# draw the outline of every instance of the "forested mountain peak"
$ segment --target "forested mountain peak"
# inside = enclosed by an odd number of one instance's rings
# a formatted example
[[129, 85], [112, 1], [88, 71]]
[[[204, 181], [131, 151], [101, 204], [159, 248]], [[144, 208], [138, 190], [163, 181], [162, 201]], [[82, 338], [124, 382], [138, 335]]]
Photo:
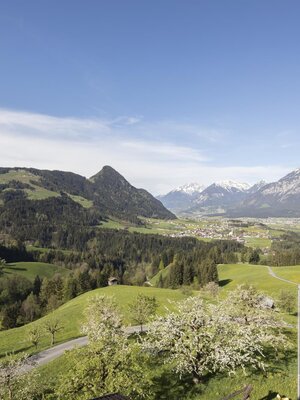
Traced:
[[111, 187], [126, 186], [131, 186], [130, 184], [120, 173], [110, 166], [106, 165], [96, 174], [90, 178], [90, 181], [97, 185], [99, 183], [111, 186]]
[[[14, 201], [16, 207], [36, 207], [40, 210], [42, 205], [37, 202], [52, 199], [51, 208], [55, 213], [55, 205], [62, 196], [67, 197], [74, 206], [79, 205], [84, 208], [86, 213], [90, 213], [94, 210], [104, 217], [113, 216], [125, 220], [135, 221], [138, 222], [138, 216], [171, 219], [177, 218], [147, 191], [133, 187], [125, 178], [110, 166], [104, 166], [101, 171], [89, 179], [75, 173], [55, 170], [54, 171], [29, 168], [0, 168], [0, 213], [5, 212], [8, 206], [7, 201]], [[44, 202], [48, 206], [50, 202]]]

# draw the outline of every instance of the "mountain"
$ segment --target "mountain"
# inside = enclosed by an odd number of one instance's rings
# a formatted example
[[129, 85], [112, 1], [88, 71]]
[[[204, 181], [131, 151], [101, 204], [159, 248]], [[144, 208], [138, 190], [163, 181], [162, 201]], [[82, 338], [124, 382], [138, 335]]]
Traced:
[[99, 173], [90, 178], [90, 182], [92, 183], [94, 190], [94, 205], [101, 210], [107, 215], [115, 215], [124, 219], [129, 215], [166, 219], [172, 219], [176, 218], [170, 211], [166, 209], [160, 201], [156, 199], [144, 189], [137, 189], [130, 184], [127, 180], [110, 166], [105, 166]]
[[199, 194], [193, 199], [192, 206], [187, 212], [195, 214], [200, 213], [221, 213], [225, 211], [228, 207], [239, 203], [247, 196], [247, 192], [251, 186], [246, 183], [242, 183], [228, 180], [230, 181], [223, 181], [214, 183], [209, 186]]
[[165, 207], [175, 212], [183, 211], [191, 207], [193, 203], [193, 199], [205, 189], [205, 186], [197, 183], [186, 184], [178, 187], [165, 195], [157, 196], [157, 199], [161, 201]]
[[276, 182], [267, 184], [263, 186], [255, 193], [251, 194], [234, 210], [229, 210], [229, 214], [233, 216], [237, 215], [242, 216], [271, 217], [300, 217], [300, 169], [293, 171]]
[[30, 168], [0, 168], [0, 203], [0, 214], [6, 211], [8, 207], [7, 202], [12, 200], [22, 208], [41, 209], [41, 201], [45, 203], [54, 213], [56, 204], [58, 209], [64, 210], [62, 204], [67, 204], [69, 209], [74, 210], [75, 220], [79, 209], [82, 214], [96, 214], [105, 217], [111, 216], [125, 220], [137, 221], [138, 216], [166, 219], [172, 219], [177, 218], [148, 192], [142, 189], [136, 189], [127, 180], [111, 167], [105, 166], [101, 171], [89, 179], [70, 172], [41, 170]]
[[267, 182], [263, 180], [262, 180], [258, 182], [249, 188], [247, 192], [249, 193], [247, 194], [253, 194], [257, 192], [263, 187], [267, 185]]

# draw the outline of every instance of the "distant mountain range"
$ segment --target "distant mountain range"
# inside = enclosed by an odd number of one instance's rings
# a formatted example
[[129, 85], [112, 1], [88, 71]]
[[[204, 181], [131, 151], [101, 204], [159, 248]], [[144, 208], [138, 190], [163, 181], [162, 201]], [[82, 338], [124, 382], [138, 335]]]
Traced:
[[181, 186], [162, 196], [155, 198], [146, 190], [133, 187], [126, 179], [110, 166], [104, 166], [100, 172], [88, 179], [72, 172], [42, 170], [31, 168], [0, 168], [0, 223], [9, 225], [9, 218], [15, 218], [16, 213], [14, 210], [18, 209], [18, 220], [21, 220], [23, 214], [44, 218], [62, 220], [66, 218], [70, 221], [76, 220], [76, 216], [80, 217], [82, 221], [94, 221], [109, 217], [139, 223], [138, 216], [165, 219], [176, 219], [174, 213], [187, 216], [210, 215], [224, 215], [230, 217], [300, 217], [300, 168], [294, 171], [276, 182], [268, 183], [261, 181], [252, 186], [246, 183], [230, 181], [215, 182], [207, 187], [196, 183]]
[[[300, 169], [297, 169], [276, 182], [267, 184], [265, 181], [261, 181], [252, 186], [246, 183], [230, 181], [217, 182], [201, 190], [202, 186], [197, 184], [185, 185], [176, 189], [163, 196], [159, 196], [159, 199], [164, 205], [175, 213], [189, 216], [219, 214], [234, 217], [300, 217]], [[184, 188], [194, 187], [196, 190], [190, 192]]]
[[33, 210], [42, 208], [39, 201], [47, 200], [47, 207], [50, 201], [52, 210], [69, 208], [74, 211], [75, 218], [79, 208], [82, 213], [87, 212], [91, 213], [95, 212], [104, 217], [113, 217], [130, 221], [137, 221], [138, 216], [165, 219], [176, 219], [175, 215], [164, 207], [162, 203], [145, 190], [133, 187], [126, 179], [110, 166], [104, 166], [101, 171], [89, 179], [71, 172], [41, 170], [30, 168], [0, 168], [0, 214], [5, 212], [10, 202], [14, 201], [17, 208], [26, 207]]
[[173, 190], [167, 194], [163, 196], [157, 196], [157, 199], [163, 203], [165, 207], [175, 212], [179, 212], [187, 209], [193, 206], [193, 202], [196, 197], [205, 189], [205, 186], [197, 183], [190, 183], [192, 184], [187, 184], [179, 187]]

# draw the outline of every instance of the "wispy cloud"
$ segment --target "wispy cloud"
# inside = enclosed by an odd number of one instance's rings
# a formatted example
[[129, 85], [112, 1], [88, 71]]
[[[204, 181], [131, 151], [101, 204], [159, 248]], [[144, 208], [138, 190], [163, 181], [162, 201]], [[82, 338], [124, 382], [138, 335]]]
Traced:
[[[166, 192], [181, 184], [193, 181], [208, 184], [214, 181], [228, 178], [252, 182], [262, 178], [271, 181], [289, 172], [289, 168], [274, 165], [246, 167], [242, 166], [221, 166], [217, 167], [211, 154], [207, 149], [208, 143], [220, 143], [224, 138], [224, 132], [206, 129], [199, 126], [180, 122], [168, 121], [148, 122], [137, 116], [124, 116], [112, 119], [57, 117], [33, 113], [0, 109], [0, 157], [2, 166], [31, 166], [39, 168], [70, 170], [90, 177], [106, 164], [113, 166], [136, 186], [145, 188], [156, 194]], [[190, 145], [189, 135], [201, 137], [201, 141], [194, 146]], [[181, 141], [177, 140], [177, 134], [181, 136]], [[188, 138], [184, 144], [184, 137]]]

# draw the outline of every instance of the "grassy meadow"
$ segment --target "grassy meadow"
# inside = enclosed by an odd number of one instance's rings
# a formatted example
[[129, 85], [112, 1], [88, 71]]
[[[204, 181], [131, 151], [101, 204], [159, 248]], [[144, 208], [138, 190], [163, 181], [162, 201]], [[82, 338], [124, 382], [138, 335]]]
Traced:
[[[226, 292], [231, 290], [242, 284], [248, 284], [267, 294], [276, 298], [282, 289], [292, 291], [296, 295], [297, 289], [296, 285], [290, 284], [279, 280], [271, 276], [268, 271], [267, 267], [259, 265], [245, 264], [223, 264], [218, 266], [218, 271], [220, 284], [224, 291]], [[281, 276], [278, 270], [283, 270], [288, 267], [271, 268], [279, 276]], [[294, 267], [289, 267], [289, 269]]]
[[[89, 300], [95, 296], [100, 295], [114, 296], [122, 314], [124, 315], [124, 320], [127, 325], [131, 325], [130, 317], [129, 313], [128, 306], [136, 297], [140, 292], [149, 296], [155, 296], [159, 304], [158, 314], [162, 314], [166, 311], [165, 307], [172, 308], [170, 301], [179, 301], [186, 297], [180, 290], [162, 289], [149, 287], [121, 286], [112, 286], [94, 290], [86, 293], [66, 303], [53, 312], [38, 320], [24, 326], [0, 332], [0, 357], [5, 355], [6, 352], [13, 351], [17, 352], [24, 351], [28, 353], [33, 353], [34, 349], [27, 340], [27, 333], [30, 327], [34, 325], [42, 325], [48, 318], [57, 318], [64, 328], [57, 334], [56, 343], [61, 343], [68, 340], [81, 336], [81, 325], [84, 319], [84, 312]], [[46, 336], [42, 339], [38, 351], [50, 347], [50, 338]]]
[[30, 280], [33, 281], [38, 274], [40, 278], [50, 278], [57, 273], [64, 275], [67, 275], [69, 272], [69, 270], [63, 267], [47, 263], [37, 262], [17, 262], [13, 263], [7, 263], [3, 271], [5, 276], [13, 274], [21, 275]]
[[289, 280], [298, 284], [300, 284], [300, 267], [299, 265], [297, 266], [292, 266], [276, 267], [272, 267], [272, 269], [276, 275], [282, 278]]

